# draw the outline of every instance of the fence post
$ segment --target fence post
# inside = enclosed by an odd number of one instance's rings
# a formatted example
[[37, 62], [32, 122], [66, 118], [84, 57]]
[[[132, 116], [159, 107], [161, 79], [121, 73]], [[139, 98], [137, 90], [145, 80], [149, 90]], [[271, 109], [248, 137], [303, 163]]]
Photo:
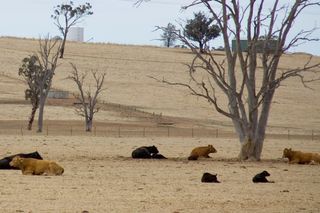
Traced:
[[47, 124], [46, 134], [48, 137], [48, 130], [49, 132], [48, 128], [49, 129]]
[[72, 131], [73, 131], [72, 126], [71, 125], [71, 137], [73, 133]]
[[218, 130], [218, 129], [216, 129], [216, 138], [218, 138], [218, 133], [219, 135]]
[[120, 125], [118, 128], [118, 136], [120, 139]]

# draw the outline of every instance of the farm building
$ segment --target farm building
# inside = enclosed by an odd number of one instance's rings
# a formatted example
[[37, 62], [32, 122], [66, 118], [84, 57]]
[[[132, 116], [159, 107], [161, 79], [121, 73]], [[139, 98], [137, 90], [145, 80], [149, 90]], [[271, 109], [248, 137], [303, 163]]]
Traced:
[[69, 98], [69, 92], [67, 91], [57, 90], [51, 89], [48, 93], [48, 98], [57, 99], [65, 99]]
[[[270, 53], [274, 52], [277, 46], [277, 40], [268, 40], [270, 41], [263, 40], [259, 40], [256, 45], [257, 47], [257, 52], [259, 53], [263, 53], [264, 51], [265, 50]], [[243, 52], [247, 52], [248, 48], [249, 45], [247, 40], [240, 40], [240, 46]], [[236, 49], [236, 40], [232, 40], [232, 51], [235, 51]], [[266, 44], [265, 46], [265, 42], [267, 42]]]

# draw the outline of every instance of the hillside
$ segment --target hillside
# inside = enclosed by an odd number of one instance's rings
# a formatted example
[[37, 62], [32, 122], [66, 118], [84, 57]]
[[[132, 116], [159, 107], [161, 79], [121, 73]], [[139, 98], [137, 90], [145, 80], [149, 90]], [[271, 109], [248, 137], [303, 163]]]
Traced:
[[[189, 63], [193, 57], [188, 50], [183, 49], [125, 45], [82, 43], [68, 42], [66, 49], [65, 58], [60, 61], [53, 82], [53, 88], [76, 92], [76, 88], [72, 81], [64, 79], [69, 75], [71, 69], [70, 62], [76, 64], [80, 71], [96, 70], [107, 73], [105, 85], [107, 89], [101, 96], [101, 101], [105, 103], [102, 111], [97, 114], [95, 120], [104, 123], [113, 122], [134, 123], [138, 124], [142, 122], [155, 122], [145, 118], [154, 114], [159, 115], [178, 126], [183, 127], [191, 127], [195, 126], [208, 128], [215, 127], [233, 131], [230, 121], [217, 113], [212, 108], [207, 102], [190, 95], [188, 91], [179, 87], [172, 87], [157, 82], [148, 76], [163, 78], [173, 81], [188, 82], [185, 63]], [[313, 130], [320, 130], [320, 81], [310, 84], [312, 90], [304, 87], [298, 79], [290, 79], [281, 86], [276, 93], [271, 111], [268, 132], [277, 131], [286, 132], [288, 128], [299, 133], [308, 134]], [[28, 118], [30, 111], [30, 106], [24, 100], [24, 93], [25, 85], [17, 73], [22, 59], [38, 49], [38, 40], [10, 38], [2, 37], [0, 41], [0, 100], [1, 108], [0, 117], [2, 121], [19, 121], [20, 123]], [[63, 102], [59, 104], [48, 105], [45, 109], [45, 120], [81, 121], [81, 117], [75, 114], [73, 108]], [[303, 62], [308, 59], [308, 55], [300, 54], [291, 54], [283, 57], [281, 62], [280, 69], [285, 69], [303, 66]], [[216, 56], [222, 59], [222, 52], [217, 52]], [[320, 57], [315, 57], [313, 61], [319, 61]], [[115, 105], [120, 107], [117, 111]]]
[[[26, 124], [31, 108], [29, 102], [24, 100], [25, 84], [17, 75], [21, 60], [37, 49], [39, 41], [33, 40], [6, 38], [0, 38], [0, 158], [19, 153], [38, 151], [44, 159], [56, 161], [65, 171], [62, 176], [36, 176], [22, 175], [20, 170], [1, 170], [0, 177], [2, 183], [0, 207], [1, 212], [159, 212], [260, 212], [319, 212], [320, 204], [319, 165], [288, 164], [288, 160], [282, 157], [284, 148], [319, 153], [320, 127], [320, 81], [311, 84], [312, 90], [304, 88], [299, 79], [290, 79], [281, 86], [275, 96], [261, 160], [257, 162], [238, 160], [239, 144], [234, 134], [231, 122], [214, 111], [208, 103], [190, 95], [182, 88], [172, 87], [159, 83], [148, 76], [175, 81], [187, 81], [186, 68], [182, 63], [188, 63], [193, 57], [186, 49], [172, 49], [144, 46], [129, 46], [109, 44], [68, 43], [64, 60], [60, 61], [53, 82], [53, 88], [76, 92], [76, 86], [66, 78], [71, 71], [70, 62], [76, 64], [81, 72], [96, 69], [107, 73], [106, 90], [101, 97], [102, 105], [101, 111], [95, 117], [93, 133], [84, 132], [83, 119], [76, 115], [73, 108], [74, 99], [50, 99], [46, 104], [44, 118], [44, 132], [41, 134], [25, 130]], [[168, 159], [164, 160], [150, 159], [132, 159], [131, 154], [135, 148], [153, 145]], [[188, 161], [187, 159], [194, 147], [207, 145], [212, 144], [218, 152], [210, 154], [210, 158], [200, 158], [196, 161]], [[304, 54], [285, 55], [279, 69], [285, 69], [303, 65], [303, 61], [309, 57]], [[252, 182], [252, 177], [265, 170], [272, 174], [268, 178], [273, 184], [257, 184]], [[202, 183], [201, 178], [204, 172], [216, 174], [220, 183]], [[215, 52], [216, 56], [223, 59], [222, 52]], [[315, 135], [310, 138], [312, 130]], [[222, 96], [217, 92], [222, 101]]]

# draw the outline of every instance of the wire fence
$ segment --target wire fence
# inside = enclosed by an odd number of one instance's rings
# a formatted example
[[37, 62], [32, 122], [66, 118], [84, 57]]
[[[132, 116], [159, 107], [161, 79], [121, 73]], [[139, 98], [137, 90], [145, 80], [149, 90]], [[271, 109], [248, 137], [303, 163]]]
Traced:
[[[177, 137], [200, 138], [236, 138], [237, 136], [234, 131], [216, 128], [208, 129], [210, 128], [181, 128], [169, 126], [143, 127], [120, 125], [104, 126], [106, 125], [98, 125], [94, 126], [91, 132], [86, 132], [82, 126], [64, 125], [45, 125], [41, 133], [36, 132], [36, 128], [30, 131], [26, 129], [23, 125], [19, 126], [5, 125], [1, 124], [0, 135], [13, 135], [30, 136], [34, 135], [61, 136], [80, 136], [113, 137]], [[266, 133], [266, 138], [282, 139], [286, 139], [288, 140], [293, 139], [316, 140], [320, 140], [320, 131], [311, 130], [309, 131], [299, 131], [292, 129], [287, 129], [285, 130], [270, 131]]]

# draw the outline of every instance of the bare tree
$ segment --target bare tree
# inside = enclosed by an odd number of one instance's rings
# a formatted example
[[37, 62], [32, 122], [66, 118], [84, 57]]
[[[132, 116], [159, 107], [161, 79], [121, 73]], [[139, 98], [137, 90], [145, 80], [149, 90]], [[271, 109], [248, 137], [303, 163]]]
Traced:
[[39, 91], [39, 106], [38, 127], [38, 132], [42, 132], [43, 126], [43, 118], [44, 108], [46, 101], [49, 90], [50, 92], [53, 77], [57, 66], [58, 58], [59, 53], [61, 48], [61, 44], [58, 40], [54, 39], [50, 39], [49, 36], [43, 40], [39, 39], [39, 46], [40, 48], [37, 54], [38, 64], [40, 67], [41, 74], [38, 76], [36, 80]]
[[[260, 161], [271, 104], [276, 90], [284, 80], [295, 77], [299, 78], [305, 87], [311, 81], [318, 80], [320, 63], [312, 61], [312, 56], [305, 62], [304, 66], [286, 70], [278, 69], [280, 59], [286, 51], [302, 42], [319, 41], [310, 36], [315, 29], [301, 30], [296, 34], [292, 36], [295, 22], [306, 8], [320, 6], [319, 1], [311, 0], [303, 0], [289, 1], [281, 5], [281, 0], [274, 0], [270, 9], [265, 0], [242, 2], [235, 0], [194, 0], [192, 4], [184, 7], [185, 10], [196, 5], [204, 6], [220, 28], [223, 38], [226, 58], [222, 61], [217, 59], [213, 53], [207, 51], [203, 54], [182, 35], [177, 31], [180, 40], [190, 47], [195, 56], [189, 67], [190, 83], [163, 81], [164, 83], [186, 87], [194, 95], [205, 99], [221, 114], [232, 120], [241, 145], [239, 156], [240, 160], [251, 159]], [[224, 108], [216, 94], [219, 89], [225, 96], [227, 101]], [[245, 34], [249, 46], [245, 52], [242, 48], [240, 38]], [[229, 38], [235, 38], [235, 51], [231, 48]], [[276, 43], [272, 52], [268, 47], [271, 41]], [[261, 37], [263, 37], [264, 48], [261, 48]], [[259, 72], [263, 77], [256, 78]], [[304, 75], [310, 72], [314, 75]]]
[[74, 94], [75, 98], [79, 101], [80, 105], [75, 105], [76, 107], [76, 113], [81, 116], [85, 118], [86, 131], [92, 132], [93, 120], [94, 114], [98, 112], [100, 108], [99, 109], [98, 102], [98, 97], [100, 93], [104, 90], [103, 86], [106, 73], [100, 74], [100, 75], [95, 71], [91, 71], [91, 73], [94, 79], [95, 84], [94, 85], [95, 90], [93, 91], [92, 92], [90, 87], [86, 92], [84, 86], [85, 80], [87, 76], [87, 72], [83, 74], [80, 73], [75, 65], [71, 63], [72, 68], [73, 70], [70, 76], [66, 78], [69, 79], [75, 82], [78, 88], [79, 92], [79, 94]]
[[86, 3], [75, 7], [73, 1], [69, 1], [71, 2], [66, 4], [57, 5], [54, 10], [54, 14], [50, 16], [55, 20], [54, 24], [57, 26], [63, 37], [63, 42], [62, 42], [60, 58], [63, 58], [65, 47], [66, 39], [70, 28], [80, 22], [85, 16], [91, 15], [94, 13], [91, 11], [92, 7], [90, 3]]
[[38, 128], [38, 132], [42, 132], [44, 107], [48, 93], [51, 87], [52, 80], [55, 70], [57, 66], [58, 55], [60, 51], [60, 45], [59, 41], [54, 39], [52, 41], [49, 36], [44, 39], [39, 38], [39, 51], [32, 55], [23, 59], [23, 63], [19, 69], [19, 75], [24, 77], [28, 87], [25, 91], [25, 98], [30, 99], [32, 106], [32, 111], [29, 119], [28, 126], [28, 130], [31, 130], [35, 115], [35, 113], [39, 107]]

